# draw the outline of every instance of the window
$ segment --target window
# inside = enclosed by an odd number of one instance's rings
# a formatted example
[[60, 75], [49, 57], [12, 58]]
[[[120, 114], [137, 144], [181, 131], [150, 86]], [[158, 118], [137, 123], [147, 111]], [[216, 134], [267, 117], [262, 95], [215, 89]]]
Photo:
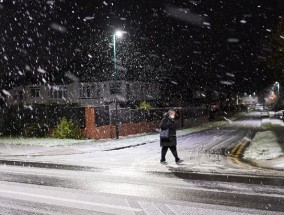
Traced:
[[115, 83], [111, 83], [109, 84], [110, 88], [110, 93], [113, 94], [121, 94], [121, 84], [119, 83], [117, 83], [117, 87], [115, 87]]
[[94, 85], [92, 85], [90, 91], [90, 97], [94, 98], [98, 97], [96, 94], [96, 89]]
[[98, 97], [98, 93], [97, 95], [95, 85], [81, 85], [79, 86], [80, 98], [96, 98]]
[[97, 97], [100, 98], [102, 97], [102, 94], [100, 89], [98, 89], [97, 92]]
[[81, 86], [80, 87], [80, 98], [83, 98], [85, 94], [85, 87]]
[[86, 97], [89, 98], [91, 97], [91, 91], [90, 86], [86, 86]]
[[35, 98], [39, 98], [40, 96], [40, 89], [38, 88], [31, 88], [31, 97]]
[[67, 98], [67, 88], [65, 87], [53, 87], [49, 90], [49, 94], [48, 92], [50, 98], [58, 99]]
[[131, 92], [130, 89], [130, 84], [127, 84], [126, 87], [126, 94], [128, 100], [130, 97]]

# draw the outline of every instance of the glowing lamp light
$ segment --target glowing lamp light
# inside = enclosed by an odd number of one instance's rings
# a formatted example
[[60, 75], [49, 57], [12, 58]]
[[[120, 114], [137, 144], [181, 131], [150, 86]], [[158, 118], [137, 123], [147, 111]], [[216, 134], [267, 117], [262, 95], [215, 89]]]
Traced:
[[115, 36], [119, 38], [121, 38], [123, 36], [123, 32], [119, 30], [115, 32]]

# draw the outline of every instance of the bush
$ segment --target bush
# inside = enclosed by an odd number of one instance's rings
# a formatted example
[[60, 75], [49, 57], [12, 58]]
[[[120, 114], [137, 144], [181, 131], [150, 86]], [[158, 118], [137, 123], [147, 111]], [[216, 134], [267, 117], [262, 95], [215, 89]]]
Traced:
[[22, 130], [21, 135], [21, 136], [28, 137], [42, 137], [46, 136], [48, 132], [48, 128], [46, 126], [41, 124], [42, 123], [29, 123], [27, 124], [26, 124]]
[[145, 101], [142, 101], [139, 105], [139, 109], [148, 110], [152, 108], [151, 104]]
[[78, 125], [70, 119], [69, 121], [67, 118], [63, 117], [60, 121], [56, 128], [53, 130], [52, 135], [53, 137], [63, 139], [81, 139], [83, 136], [81, 131], [80, 130]]

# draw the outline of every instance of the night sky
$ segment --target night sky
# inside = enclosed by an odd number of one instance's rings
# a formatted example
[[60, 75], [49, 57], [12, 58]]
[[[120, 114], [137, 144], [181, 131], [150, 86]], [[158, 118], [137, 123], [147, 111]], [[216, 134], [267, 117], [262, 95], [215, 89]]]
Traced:
[[102, 0], [21, 0], [17, 1], [5, 0], [0, 0], [0, 76], [1, 84], [0, 89], [8, 89], [21, 84], [66, 82], [65, 73], [70, 72], [77, 76], [83, 81], [97, 81], [113, 78], [112, 34], [116, 28], [127, 32], [117, 45], [119, 78], [133, 80], [147, 80], [161, 83], [178, 92], [186, 94], [189, 87], [198, 87], [229, 92], [246, 92], [259, 91], [276, 80], [273, 72], [266, 69], [266, 58], [272, 53], [268, 43], [269, 38], [279, 22], [281, 13], [279, 1], [261, 0], [228, 0], [224, 1], [208, 0], [198, 1], [162, 0], [152, 1], [118, 0], [114, 1]]

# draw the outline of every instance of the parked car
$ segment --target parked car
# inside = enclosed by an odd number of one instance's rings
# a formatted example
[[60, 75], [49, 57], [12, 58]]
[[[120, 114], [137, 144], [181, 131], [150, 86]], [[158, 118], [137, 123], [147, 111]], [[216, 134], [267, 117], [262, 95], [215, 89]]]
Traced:
[[275, 111], [274, 117], [281, 119], [283, 119], [283, 114], [284, 110], [280, 110], [276, 112]]
[[268, 117], [269, 117], [269, 111], [265, 110], [262, 110], [261, 113], [261, 118]]
[[264, 109], [262, 104], [256, 104], [255, 109], [257, 111], [263, 111]]

